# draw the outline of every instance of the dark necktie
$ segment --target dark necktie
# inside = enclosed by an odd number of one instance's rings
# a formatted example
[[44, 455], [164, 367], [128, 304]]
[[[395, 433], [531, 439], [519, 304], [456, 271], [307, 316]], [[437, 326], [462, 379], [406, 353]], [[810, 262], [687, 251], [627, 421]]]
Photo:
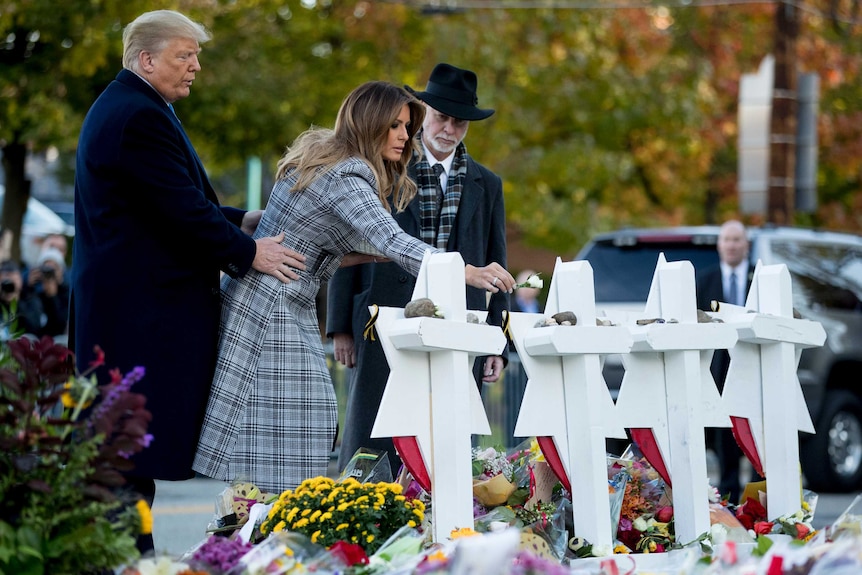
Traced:
[[168, 103], [168, 106], [173, 115], [174, 119], [178, 122], [177, 123], [181, 124], [181, 122], [178, 117], [176, 113], [174, 108], [171, 103]]
[[444, 168], [441, 163], [437, 163], [432, 168], [435, 174], [435, 182], [437, 193], [437, 202], [438, 210], [442, 207], [443, 203], [444, 193], [442, 186], [441, 180], [441, 176], [444, 172]]
[[741, 305], [739, 295], [739, 291], [737, 281], [737, 276], [735, 272], [731, 272], [729, 279], [729, 288], [728, 299], [730, 304], [737, 305]]

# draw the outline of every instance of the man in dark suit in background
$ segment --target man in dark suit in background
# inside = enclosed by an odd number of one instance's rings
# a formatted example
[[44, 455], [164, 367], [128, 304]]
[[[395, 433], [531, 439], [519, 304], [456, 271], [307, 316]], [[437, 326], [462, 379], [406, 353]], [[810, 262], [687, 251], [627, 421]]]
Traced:
[[[499, 177], [470, 157], [463, 143], [470, 122], [485, 119], [495, 111], [478, 108], [477, 79], [473, 72], [442, 63], [434, 67], [424, 92], [408, 89], [426, 104], [426, 115], [422, 130], [417, 135], [422, 153], [415, 152], [409, 175], [418, 183], [419, 191], [407, 209], [393, 216], [407, 233], [441, 249], [460, 252], [466, 264], [484, 266], [492, 262], [506, 266], [506, 233], [502, 183]], [[327, 335], [334, 340], [335, 359], [348, 367], [353, 367], [338, 469], [343, 469], [359, 447], [388, 451], [393, 474], [401, 464], [390, 438], [369, 438], [390, 370], [379, 341], [363, 338], [364, 327], [370, 316], [368, 306], [404, 307], [412, 298], [416, 279], [391, 261], [339, 269], [328, 285]], [[467, 287], [467, 309], [488, 311], [488, 323], [501, 326], [503, 310], [508, 310], [508, 294], [502, 291], [491, 296], [486, 308], [485, 291]], [[477, 358], [473, 368], [477, 383], [498, 381], [505, 364], [505, 357]]]
[[[123, 69], [93, 104], [83, 124], [78, 146], [75, 182], [75, 218], [74, 267], [71, 288], [70, 344], [81, 367], [94, 359], [94, 345], [103, 348], [107, 365], [125, 372], [141, 365], [147, 374], [132, 390], [147, 397], [146, 407], [153, 415], [148, 431], [154, 437], [151, 445], [133, 457], [134, 469], [127, 475], [128, 483], [152, 504], [156, 479], [179, 480], [194, 477], [191, 467], [215, 365], [220, 306], [220, 270], [232, 276], [243, 276], [251, 267], [285, 282], [299, 278], [291, 268], [303, 269], [302, 256], [279, 245], [284, 236], [253, 240], [250, 236], [262, 213], [221, 207], [198, 156], [173, 110], [173, 103], [188, 96], [199, 67], [200, 44], [211, 37], [201, 25], [175, 11], [159, 10], [142, 14], [123, 30]], [[152, 538], [138, 544], [143, 552], [152, 547]], [[102, 384], [108, 381], [107, 367], [98, 372]]]
[[[744, 306], [753, 271], [749, 262], [749, 243], [743, 223], [735, 220], [724, 222], [720, 229], [717, 245], [720, 263], [697, 275], [697, 300], [699, 309], [709, 311], [713, 300]], [[714, 436], [714, 446], [718, 457], [720, 469], [719, 493], [723, 496], [729, 494], [730, 503], [738, 503], [741, 493], [741, 487], [739, 478], [742, 453], [729, 428], [716, 428]], [[720, 391], [723, 390], [730, 359], [727, 350], [716, 350], [711, 365], [711, 371]]]

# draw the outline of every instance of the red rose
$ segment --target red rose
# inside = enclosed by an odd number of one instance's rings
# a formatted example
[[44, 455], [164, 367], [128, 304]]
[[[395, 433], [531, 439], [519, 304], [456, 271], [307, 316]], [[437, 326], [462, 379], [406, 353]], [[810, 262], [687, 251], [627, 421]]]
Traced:
[[673, 506], [666, 506], [661, 508], [657, 511], [655, 515], [655, 519], [660, 522], [665, 523], [670, 522], [673, 517]]
[[339, 558], [348, 566], [352, 566], [358, 564], [364, 565], [370, 563], [367, 555], [361, 546], [343, 541], [336, 541], [329, 549], [332, 554]]
[[628, 548], [633, 550], [637, 548], [637, 545], [640, 540], [642, 536], [641, 532], [633, 528], [628, 530], [618, 530], [618, 537], [619, 541], [628, 547]]
[[759, 535], [763, 535], [771, 533], [774, 523], [766, 521], [755, 521], [753, 527], [755, 533]]
[[754, 523], [766, 520], [766, 509], [756, 500], [750, 497], [745, 502], [736, 509], [736, 517], [746, 529], [753, 529]]
[[799, 539], [803, 539], [808, 536], [811, 530], [807, 525], [800, 523], [796, 524], [797, 533], [796, 538]]

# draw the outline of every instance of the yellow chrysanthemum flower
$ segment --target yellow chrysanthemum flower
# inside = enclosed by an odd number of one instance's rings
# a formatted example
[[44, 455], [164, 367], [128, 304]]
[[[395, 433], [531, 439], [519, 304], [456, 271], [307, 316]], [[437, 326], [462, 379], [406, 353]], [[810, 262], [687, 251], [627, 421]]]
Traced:
[[148, 504], [145, 500], [141, 499], [136, 502], [136, 508], [140, 521], [140, 534], [147, 535], [152, 533], [153, 523], [153, 518], [151, 510]]
[[371, 534], [366, 537], [366, 542], [369, 543], [373, 542], [375, 538], [376, 537], [372, 534]]
[[454, 529], [450, 532], [450, 539], [457, 539], [465, 537], [469, 537], [479, 535], [474, 529], [467, 527], [462, 528]]
[[629, 548], [627, 546], [623, 545], [618, 545], [614, 547], [613, 552], [615, 554], [630, 554], [631, 552]]
[[321, 535], [321, 531], [317, 530], [312, 534], [311, 538], [311, 542], [314, 543], [318, 543], [319, 540]]
[[282, 531], [286, 528], [286, 524], [284, 520], [280, 521], [279, 521], [273, 529], [274, 530], [272, 531], [277, 533]]
[[541, 449], [536, 439], [533, 439], [530, 444], [529, 450], [528, 450], [530, 454], [534, 457], [541, 454]]

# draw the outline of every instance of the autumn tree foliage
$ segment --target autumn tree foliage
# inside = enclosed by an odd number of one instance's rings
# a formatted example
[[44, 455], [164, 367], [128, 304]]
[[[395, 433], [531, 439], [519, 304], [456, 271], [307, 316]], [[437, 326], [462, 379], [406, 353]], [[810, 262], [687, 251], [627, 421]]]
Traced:
[[[245, 191], [245, 162], [251, 155], [263, 159], [265, 192], [269, 190], [276, 159], [300, 132], [312, 125], [332, 125], [341, 98], [362, 81], [381, 79], [422, 89], [434, 64], [443, 60], [478, 72], [480, 105], [498, 110], [490, 119], [472, 123], [466, 140], [470, 154], [503, 176], [509, 224], [523, 242], [571, 257], [591, 234], [623, 226], [698, 224], [739, 216], [736, 187], [739, 83], [743, 74], [754, 73], [775, 42], [774, 13], [779, 3], [651, 2], [586, 3], [573, 0], [509, 4], [505, 0], [435, 3], [411, 0], [333, 2], [329, 0], [183, 0], [164, 6], [181, 10], [208, 26], [214, 35], [201, 54], [202, 67], [189, 98], [178, 103], [176, 109], [226, 202], [241, 205]], [[52, 145], [72, 154], [81, 120], [98, 92], [120, 69], [121, 27], [150, 5], [125, 0], [7, 1], [0, 3], [0, 63], [0, 141], [5, 157], [17, 158]], [[820, 77], [818, 211], [796, 215], [797, 224], [862, 231], [859, 159], [862, 155], [862, 83], [860, 79], [862, 20], [857, 0], [809, 0], [799, 5], [801, 26], [796, 46], [797, 69]], [[6, 167], [7, 203], [17, 197], [15, 179], [23, 176], [23, 163]]]

